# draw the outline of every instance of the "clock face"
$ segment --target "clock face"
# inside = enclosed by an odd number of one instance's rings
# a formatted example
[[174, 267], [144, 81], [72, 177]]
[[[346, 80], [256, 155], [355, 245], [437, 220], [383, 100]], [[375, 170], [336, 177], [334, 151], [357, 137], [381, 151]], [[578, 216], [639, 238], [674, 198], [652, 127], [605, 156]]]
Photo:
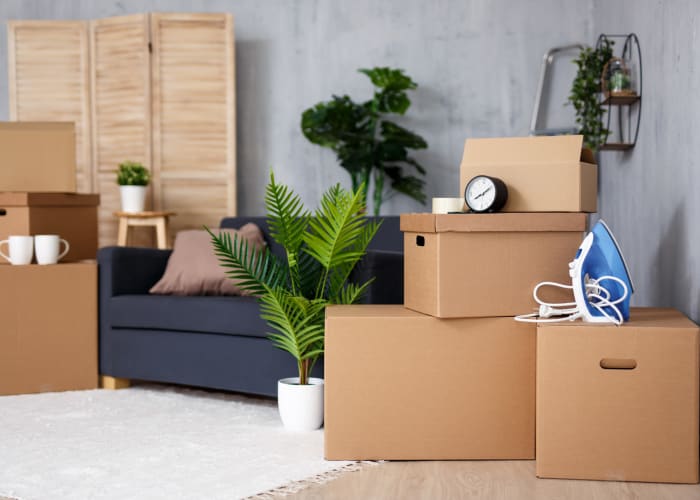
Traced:
[[473, 211], [478, 212], [486, 211], [493, 205], [496, 195], [496, 187], [494, 183], [490, 178], [483, 176], [479, 176], [472, 179], [469, 183], [466, 189], [465, 198], [466, 203]]

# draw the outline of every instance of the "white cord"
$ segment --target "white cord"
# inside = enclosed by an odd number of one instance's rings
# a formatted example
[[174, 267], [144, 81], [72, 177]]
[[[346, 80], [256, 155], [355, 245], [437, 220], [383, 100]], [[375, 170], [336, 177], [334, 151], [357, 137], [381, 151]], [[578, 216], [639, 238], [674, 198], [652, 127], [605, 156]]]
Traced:
[[[628, 294], [628, 288], [624, 281], [615, 276], [603, 276], [596, 279], [586, 279], [585, 287], [586, 291], [586, 298], [591, 306], [595, 308], [610, 322], [618, 326], [624, 322], [624, 317], [617, 305], [625, 300]], [[574, 286], [560, 283], [546, 281], [538, 284], [533, 290], [533, 298], [539, 305], [538, 312], [516, 316], [515, 321], [538, 323], [573, 321], [583, 316], [582, 312], [576, 307], [576, 302], [550, 303], [540, 299], [538, 292], [541, 287], [548, 286], [571, 290]], [[610, 300], [611, 292], [599, 283], [604, 281], [614, 281], [623, 287], [623, 294], [615, 300]], [[613, 309], [615, 318], [608, 313], [605, 308]], [[561, 315], [565, 317], [549, 318], [553, 315]]]

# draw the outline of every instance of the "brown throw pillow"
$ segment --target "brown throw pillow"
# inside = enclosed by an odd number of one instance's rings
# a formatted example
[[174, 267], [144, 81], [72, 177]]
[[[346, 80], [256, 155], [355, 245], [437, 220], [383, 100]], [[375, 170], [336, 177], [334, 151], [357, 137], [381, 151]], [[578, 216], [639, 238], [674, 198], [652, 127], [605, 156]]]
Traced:
[[[187, 230], [178, 233], [175, 240], [173, 251], [169, 258], [164, 275], [150, 290], [150, 294], [175, 295], [250, 295], [238, 288], [235, 281], [228, 277], [215, 254], [210, 234], [203, 230]], [[266, 245], [261, 229], [253, 223], [247, 223], [238, 230], [232, 229], [219, 229], [218, 232], [226, 232], [230, 234], [232, 239], [235, 233], [248, 240], [250, 250], [261, 249]]]

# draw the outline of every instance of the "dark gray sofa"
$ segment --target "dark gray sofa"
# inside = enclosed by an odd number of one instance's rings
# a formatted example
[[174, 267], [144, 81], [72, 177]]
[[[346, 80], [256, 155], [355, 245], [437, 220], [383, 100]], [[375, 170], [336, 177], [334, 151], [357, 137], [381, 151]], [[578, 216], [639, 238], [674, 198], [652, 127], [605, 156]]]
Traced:
[[[275, 396], [277, 379], [296, 375], [296, 363], [289, 354], [273, 347], [266, 335], [269, 329], [259, 315], [257, 299], [246, 297], [192, 296], [187, 297], [150, 295], [147, 291], [162, 277], [171, 251], [131, 247], [105, 247], [98, 251], [99, 277], [99, 360], [100, 374], [120, 378], [165, 382], [271, 396]], [[353, 273], [353, 280], [362, 281], [372, 276], [377, 278], [364, 298], [365, 303], [403, 303], [403, 241], [398, 217], [386, 217], [366, 256]], [[284, 258], [284, 250], [270, 238], [265, 218], [260, 217], [231, 217], [222, 219], [221, 228], [238, 228], [248, 222], [254, 222], [261, 227], [272, 252]], [[323, 364], [318, 362], [314, 375], [323, 376]]]

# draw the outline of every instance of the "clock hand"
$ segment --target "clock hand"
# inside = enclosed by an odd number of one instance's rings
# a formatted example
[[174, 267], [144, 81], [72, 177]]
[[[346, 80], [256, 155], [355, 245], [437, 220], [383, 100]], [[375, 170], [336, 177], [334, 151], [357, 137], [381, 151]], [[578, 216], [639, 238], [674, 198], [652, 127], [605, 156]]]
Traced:
[[492, 187], [488, 187], [488, 188], [479, 194], [474, 198], [475, 200], [485, 195], [488, 191], [492, 189]]

